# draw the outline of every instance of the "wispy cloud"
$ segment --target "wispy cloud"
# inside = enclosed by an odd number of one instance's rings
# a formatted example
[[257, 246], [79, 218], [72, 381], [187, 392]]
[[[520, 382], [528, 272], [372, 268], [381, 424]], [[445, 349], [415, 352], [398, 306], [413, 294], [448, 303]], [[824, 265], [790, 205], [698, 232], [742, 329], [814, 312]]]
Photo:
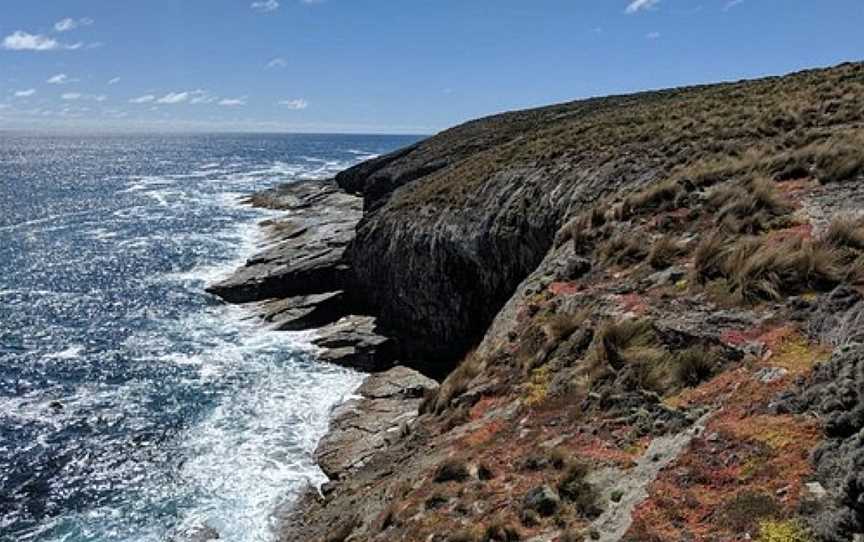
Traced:
[[93, 19], [85, 18], [76, 19], [70, 18], [65, 18], [55, 23], [54, 28], [55, 32], [65, 32], [76, 29], [81, 26], [88, 26], [94, 23]]
[[282, 105], [294, 110], [302, 110], [307, 108], [309, 104], [305, 99], [291, 99], [287, 100], [282, 100], [277, 103], [280, 105]]
[[21, 90], [14, 92], [14, 96], [17, 97], [28, 97], [33, 96], [36, 92], [36, 90], [31, 88], [32, 89]]
[[280, 3], [276, 0], [259, 0], [251, 3], [251, 7], [252, 9], [263, 13], [275, 11], [280, 7]]
[[246, 105], [246, 98], [244, 97], [242, 98], [226, 98], [219, 101], [219, 106], [230, 106], [228, 107], [242, 106]]
[[188, 101], [190, 97], [190, 92], [171, 92], [155, 101], [160, 104], [179, 104]]
[[109, 85], [114, 85], [120, 82], [121, 80], [121, 78], [119, 77], [115, 77], [106, 82]]
[[651, 32], [646, 35], [646, 38], [650, 40], [656, 40], [660, 38], [662, 33], [658, 32], [654, 31], [655, 32]]
[[658, 3], [659, 5], [660, 0], [632, 0], [624, 11], [628, 14], [634, 14], [640, 11], [648, 10], [654, 8]]
[[79, 79], [71, 78], [64, 73], [60, 73], [53, 76], [48, 79], [46, 83], [51, 84], [60, 85], [79, 81]]
[[283, 58], [277, 57], [270, 60], [265, 66], [269, 69], [283, 68], [287, 66], [287, 61]]
[[218, 98], [212, 95], [206, 91], [198, 89], [200, 90], [189, 91], [189, 104], [209, 104], [215, 102]]
[[725, 11], [727, 11], [736, 7], [742, 4], [746, 0], [728, 0], [723, 9]]
[[150, 94], [145, 95], [130, 99], [129, 102], [135, 104], [143, 104], [150, 103], [156, 100], [156, 96]]
[[65, 93], [61, 95], [61, 99], [69, 101], [77, 100], [81, 98], [83, 96], [79, 93]]

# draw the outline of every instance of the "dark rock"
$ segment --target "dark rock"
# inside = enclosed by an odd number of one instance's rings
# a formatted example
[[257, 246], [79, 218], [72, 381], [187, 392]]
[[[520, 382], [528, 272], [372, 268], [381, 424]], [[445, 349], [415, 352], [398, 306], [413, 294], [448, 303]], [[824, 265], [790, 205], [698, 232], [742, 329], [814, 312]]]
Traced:
[[350, 304], [344, 291], [327, 292], [327, 293], [268, 300], [260, 303], [257, 308], [259, 312], [266, 321], [273, 323], [276, 330], [289, 331], [316, 328], [336, 321], [346, 315]]
[[394, 361], [394, 345], [391, 339], [378, 333], [375, 318], [368, 316], [349, 315], [336, 322], [318, 329], [312, 343], [324, 350], [317, 357], [322, 361], [371, 372], [383, 370], [391, 367]]
[[422, 395], [427, 390], [438, 388], [438, 383], [406, 367], [396, 367], [388, 371], [370, 376], [357, 390], [358, 398], [347, 401], [334, 410], [330, 431], [320, 442], [314, 455], [325, 474], [332, 479], [339, 479], [361, 467], [376, 453], [387, 446], [389, 437], [398, 437], [402, 425], [415, 420]]
[[836, 350], [830, 361], [816, 367], [812, 376], [798, 395], [786, 399], [790, 411], [797, 412], [817, 412], [823, 419], [827, 441], [812, 453], [818, 480], [832, 498], [828, 505], [817, 507], [810, 522], [821, 539], [832, 541], [851, 540], [853, 534], [864, 532], [864, 345], [855, 344]]

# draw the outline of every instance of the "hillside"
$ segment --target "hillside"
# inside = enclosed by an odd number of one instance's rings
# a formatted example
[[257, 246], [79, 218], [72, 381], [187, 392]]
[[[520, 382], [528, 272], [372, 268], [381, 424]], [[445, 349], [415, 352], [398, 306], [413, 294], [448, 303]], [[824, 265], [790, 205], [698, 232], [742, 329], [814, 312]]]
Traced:
[[363, 197], [364, 212], [345, 251], [354, 303], [377, 317], [377, 331], [393, 339], [395, 361], [446, 379], [420, 403], [420, 417], [398, 427], [374, 453], [327, 485], [321, 498], [313, 491], [284, 519], [283, 540], [394, 541], [591, 540], [645, 542], [758, 540], [762, 542], [849, 541], [864, 531], [864, 373], [862, 335], [864, 260], [864, 64], [848, 64], [781, 77], [589, 100], [485, 118], [444, 132], [412, 147], [352, 168], [336, 177], [341, 188]]

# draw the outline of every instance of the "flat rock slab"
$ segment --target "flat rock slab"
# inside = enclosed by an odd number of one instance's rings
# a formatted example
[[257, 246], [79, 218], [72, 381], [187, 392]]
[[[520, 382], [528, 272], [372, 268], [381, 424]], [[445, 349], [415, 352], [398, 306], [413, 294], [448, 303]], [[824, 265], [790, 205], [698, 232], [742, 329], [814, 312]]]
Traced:
[[323, 350], [318, 356], [320, 360], [369, 372], [381, 371], [392, 366], [393, 354], [393, 341], [389, 338], [379, 334], [376, 329], [376, 318], [369, 316], [349, 315], [333, 323], [316, 330], [316, 336], [311, 342]]
[[402, 429], [417, 417], [420, 403], [427, 390], [438, 388], [438, 383], [411, 369], [399, 366], [382, 373], [371, 375], [356, 391], [357, 397], [349, 400], [334, 409], [330, 430], [320, 442], [315, 452], [315, 457], [325, 474], [333, 480], [339, 480], [364, 465], [374, 455], [402, 436]]
[[294, 331], [315, 328], [337, 321], [348, 313], [346, 294], [342, 290], [320, 294], [313, 294], [305, 296], [297, 296], [281, 299], [271, 299], [257, 303], [255, 307], [257, 313], [265, 320], [272, 323], [275, 330], [284, 331]]
[[244, 201], [255, 206], [288, 211], [287, 218], [264, 221], [263, 225], [266, 229], [268, 242], [265, 249], [252, 257], [229, 277], [209, 286], [207, 291], [233, 303], [244, 303], [274, 298], [282, 298], [344, 290], [349, 284], [350, 270], [345, 257], [345, 249], [353, 238], [356, 226], [362, 215], [362, 202], [360, 198], [345, 193], [332, 181], [302, 181], [289, 184], [248, 197]]

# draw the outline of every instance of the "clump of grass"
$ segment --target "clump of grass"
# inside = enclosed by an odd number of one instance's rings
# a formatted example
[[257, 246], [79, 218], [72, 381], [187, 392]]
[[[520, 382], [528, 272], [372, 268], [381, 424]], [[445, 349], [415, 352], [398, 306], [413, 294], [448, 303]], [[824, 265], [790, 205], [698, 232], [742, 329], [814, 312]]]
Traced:
[[463, 482], [470, 477], [468, 467], [464, 461], [453, 459], [448, 459], [441, 463], [436, 469], [433, 481], [437, 483], [444, 483], [453, 481], [458, 482]]
[[684, 250], [680, 243], [668, 236], [662, 236], [655, 240], [651, 247], [648, 257], [648, 262], [651, 267], [658, 270], [668, 268], [674, 263], [675, 259], [683, 254]]
[[419, 413], [424, 414], [430, 413], [441, 414], [460, 396], [465, 392], [473, 379], [480, 374], [482, 367], [482, 361], [472, 350], [462, 362], [445, 380], [437, 389], [426, 394], [419, 407]]
[[713, 233], [697, 246], [694, 269], [697, 280], [703, 285], [710, 280], [722, 278], [728, 283], [730, 301], [751, 303], [763, 300], [779, 300], [786, 296], [813, 290], [829, 289], [841, 282], [852, 271], [854, 266], [844, 266], [836, 249], [825, 243], [801, 238], [794, 238], [778, 241], [763, 237], [748, 237], [731, 244], [722, 236]]
[[598, 257], [607, 264], [615, 265], [634, 264], [642, 261], [648, 256], [648, 242], [644, 235], [638, 234], [631, 232], [620, 232], [610, 239], [599, 248]]
[[694, 254], [694, 272], [697, 283], [703, 284], [710, 280], [724, 276], [725, 272], [725, 262], [727, 254], [728, 237], [718, 230], [711, 233], [703, 237], [697, 245]]
[[859, 141], [857, 145], [847, 142], [825, 144], [821, 149], [816, 159], [815, 170], [817, 178], [823, 183], [833, 183], [846, 181], [864, 173], [864, 153]]
[[676, 354], [673, 361], [674, 373], [674, 379], [677, 385], [684, 387], [694, 387], [707, 380], [716, 374], [717, 369], [716, 356], [709, 349], [701, 347], [692, 347]]
[[773, 181], [763, 178], [755, 178], [744, 182], [722, 185], [714, 189], [708, 197], [708, 206], [716, 211], [715, 220], [731, 232], [752, 234], [767, 230], [779, 218], [789, 214], [792, 210], [792, 206], [778, 195]]
[[602, 227], [608, 223], [605, 213], [605, 207], [607, 203], [601, 202], [585, 212], [579, 214], [570, 220], [562, 227], [557, 236], [555, 242], [555, 247], [562, 247], [567, 241], [572, 242], [575, 254], [587, 254], [593, 247], [597, 238], [606, 235]]
[[829, 245], [838, 248], [847, 248], [857, 250], [864, 250], [864, 219], [847, 216], [843, 216], [834, 218], [825, 234], [824, 241]]
[[650, 186], [634, 194], [627, 198], [627, 207], [631, 213], [635, 213], [647, 211], [657, 211], [677, 206], [679, 199], [687, 193], [684, 187], [677, 179], [669, 179]]
[[598, 499], [598, 495], [593, 486], [586, 481], [586, 477], [589, 471], [587, 466], [580, 463], [570, 465], [565, 474], [558, 485], [558, 492], [563, 499], [573, 504], [577, 512], [582, 516], [588, 518], [596, 517], [602, 512], [597, 505]]
[[808, 239], [794, 238], [777, 243], [772, 243], [762, 239], [747, 239], [739, 243], [729, 252], [726, 263], [732, 289], [743, 301], [752, 302], [763, 300], [779, 300], [788, 295], [792, 295], [811, 290], [822, 290], [829, 289], [843, 280], [837, 251]]
[[663, 395], [697, 385], [714, 376], [719, 368], [720, 355], [709, 348], [697, 345], [678, 351], [671, 350], [662, 343], [651, 322], [645, 318], [606, 323], [598, 332], [592, 352], [583, 367], [583, 377], [589, 387], [610, 376], [614, 377], [615, 386], [632, 391], [647, 390]]

